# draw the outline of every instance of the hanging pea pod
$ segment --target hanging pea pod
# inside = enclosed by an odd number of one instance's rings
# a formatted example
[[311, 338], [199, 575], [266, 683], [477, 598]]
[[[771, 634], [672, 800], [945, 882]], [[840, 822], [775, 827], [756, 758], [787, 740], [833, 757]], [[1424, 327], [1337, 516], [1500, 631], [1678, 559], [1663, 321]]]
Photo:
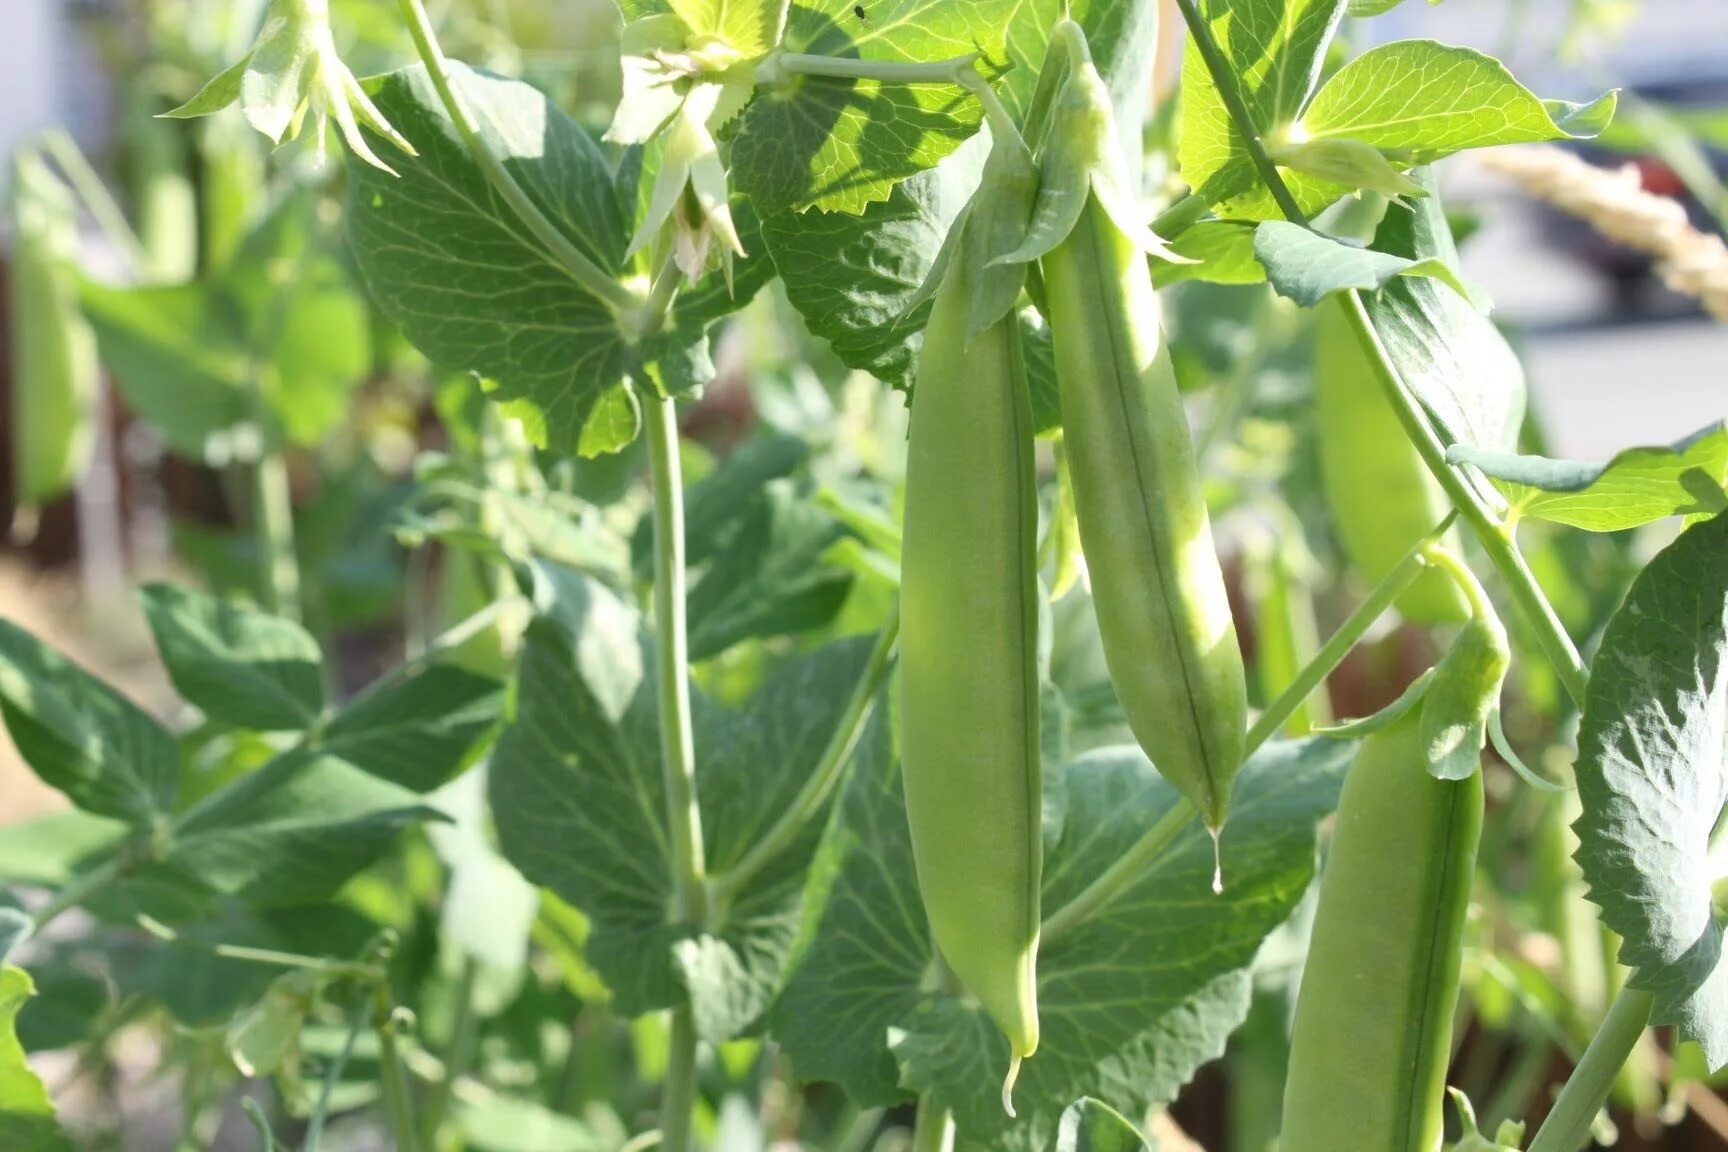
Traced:
[[28, 521], [34, 508], [65, 493], [76, 484], [88, 462], [94, 439], [99, 372], [94, 336], [77, 305], [77, 216], [73, 197], [37, 152], [24, 150], [12, 162], [10, 203], [13, 240], [9, 277], [12, 414], [15, 499]]
[[197, 199], [190, 171], [188, 150], [180, 125], [156, 116], [157, 103], [149, 84], [135, 83], [128, 104], [125, 126], [125, 142], [129, 164], [130, 190], [138, 234], [149, 263], [146, 275], [156, 281], [179, 282], [191, 279], [196, 274], [198, 251], [198, 216]]
[[1482, 773], [1457, 781], [1435, 779], [1426, 760], [1418, 710], [1409, 709], [1363, 740], [1346, 780], [1321, 886], [1315, 926], [1298, 998], [1285, 1096], [1281, 1152], [1435, 1152], [1441, 1141], [1445, 1082], [1461, 968], [1462, 940], [1483, 814]]
[[1008, 1083], [1039, 1040], [1035, 969], [1040, 920], [1042, 778], [1040, 756], [1034, 433], [1017, 319], [1012, 308], [1023, 269], [984, 268], [989, 256], [1020, 236], [1032, 203], [1036, 174], [1024, 145], [1010, 131], [992, 150], [982, 192], [955, 226], [930, 279], [937, 284], [919, 363], [910, 424], [902, 556], [901, 700], [903, 781], [920, 891], [942, 958], [1008, 1035], [1012, 1057]]
[[1080, 531], [1110, 674], [1132, 732], [1159, 771], [1192, 801], [1215, 833], [1226, 819], [1233, 779], [1242, 761], [1247, 708], [1244, 668], [1197, 470], [1194, 448], [1161, 327], [1161, 314], [1144, 253], [1170, 254], [1145, 225], [1123, 175], [1109, 96], [1078, 25], [1064, 20], [1053, 33], [1052, 51], [1066, 53], [1067, 74], [1050, 100], [1037, 210], [1026, 242], [1003, 260], [1041, 259], [1045, 304], [1052, 331], [1064, 426]]
[[[1255, 609], [1255, 674], [1261, 697], [1268, 705], [1290, 686], [1320, 650], [1319, 628], [1315, 613], [1309, 574], [1315, 563], [1300, 541], [1298, 525], [1284, 525], [1277, 538], [1262, 539], [1246, 552], [1247, 581]], [[1290, 737], [1305, 735], [1332, 720], [1331, 703], [1325, 683], [1321, 683], [1292, 714], [1282, 730]]]
[[[1450, 504], [1401, 427], [1353, 333], [1341, 303], [1329, 297], [1315, 308], [1315, 362], [1316, 416], [1320, 433], [1322, 481], [1343, 552], [1365, 581], [1374, 584], [1385, 578], [1415, 543], [1430, 533], [1450, 509]], [[1406, 619], [1421, 625], [1460, 623], [1469, 616], [1469, 605], [1456, 584], [1441, 570], [1429, 569], [1397, 599], [1397, 608]], [[1455, 544], [1456, 534], [1448, 534], [1448, 544]]]

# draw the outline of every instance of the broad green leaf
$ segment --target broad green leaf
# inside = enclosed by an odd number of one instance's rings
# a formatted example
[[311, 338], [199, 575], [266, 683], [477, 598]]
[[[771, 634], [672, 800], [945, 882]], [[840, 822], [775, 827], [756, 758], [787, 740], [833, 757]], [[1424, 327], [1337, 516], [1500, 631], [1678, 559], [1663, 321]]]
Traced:
[[[422, 67], [415, 66], [372, 80], [366, 85], [380, 108], [418, 150], [418, 157], [396, 157], [400, 179], [359, 165], [350, 171], [349, 236], [357, 261], [374, 298], [421, 351], [442, 368], [479, 373], [538, 445], [572, 456], [601, 395], [621, 383], [632, 361], [609, 308], [573, 279], [497, 195], [456, 134]], [[569, 243], [610, 276], [622, 272], [625, 233], [606, 160], [592, 140], [542, 94], [527, 84], [452, 65], [451, 82], [488, 143], [520, 186]]]
[[278, 1076], [291, 1093], [299, 1083], [301, 1057], [300, 1035], [307, 1018], [329, 977], [316, 970], [300, 969], [287, 972], [273, 980], [260, 999], [231, 1022], [224, 1035], [224, 1046], [241, 1074], [248, 1077]]
[[[686, 560], [691, 567], [700, 567], [734, 546], [751, 502], [757, 499], [768, 482], [802, 473], [810, 454], [809, 445], [797, 437], [770, 433], [753, 439], [730, 452], [712, 471], [687, 488], [684, 495]], [[636, 579], [646, 582], [653, 578], [653, 517], [644, 516], [637, 524], [630, 541], [631, 563]]]
[[[736, 187], [765, 211], [818, 209], [856, 214], [887, 198], [897, 183], [936, 164], [976, 130], [982, 114], [978, 102], [955, 84], [897, 84], [795, 75], [782, 82], [759, 83], [756, 97], [740, 119], [729, 163]], [[863, 21], [856, 16], [852, 0], [817, 0], [811, 6], [793, 5], [780, 47], [787, 52], [878, 61], [933, 61], [979, 53], [987, 72], [1000, 71], [1015, 0], [865, 0]]]
[[1472, 49], [1410, 39], [1370, 48], [1331, 76], [1303, 112], [1292, 136], [1299, 139], [1349, 138], [1391, 153], [1410, 163], [1426, 163], [1465, 149], [1514, 143], [1594, 136], [1612, 117], [1616, 101], [1612, 92], [1585, 106], [1545, 102], [1524, 88], [1498, 60]]
[[324, 707], [323, 660], [316, 641], [298, 623], [232, 600], [221, 599], [178, 585], [154, 582], [141, 589], [140, 596], [159, 651], [178, 693], [216, 721], [263, 732], [305, 729], [317, 719]]
[[[18, 1037], [26, 1051], [34, 1053], [75, 1047], [87, 1041], [94, 1033], [97, 1020], [111, 1003], [107, 984], [103, 978], [75, 966], [76, 960], [70, 962], [39, 964], [32, 967], [37, 994], [19, 1013], [17, 1021]], [[0, 945], [0, 961], [4, 960], [5, 949]]]
[[161, 866], [164, 871], [195, 879], [206, 888], [263, 907], [305, 904], [325, 899], [380, 856], [409, 824], [440, 817], [416, 794], [329, 754], [295, 748], [188, 810], [172, 825]]
[[[567, 900], [590, 919], [587, 959], [613, 991], [618, 1012], [627, 1016], [677, 1003], [688, 993], [703, 1034], [715, 1042], [736, 1034], [759, 1018], [779, 980], [796, 932], [802, 871], [820, 831], [814, 824], [748, 886], [715, 930], [668, 923], [670, 880], [653, 679], [643, 676], [635, 614], [591, 582], [572, 580], [555, 615], [540, 616], [528, 629], [521, 658], [517, 717], [501, 738], [490, 763], [490, 796], [503, 852], [527, 877]], [[697, 695], [695, 741], [703, 829], [710, 871], [721, 871], [741, 857], [789, 802], [820, 755], [863, 666], [867, 642], [854, 641], [823, 648], [782, 665], [740, 712], [720, 709]]]
[[[1239, 83], [1252, 122], [1263, 137], [1296, 122], [1317, 81], [1327, 45], [1344, 12], [1345, 0], [1197, 0], [1197, 5]], [[1182, 179], [1217, 208], [1220, 216], [1262, 219], [1277, 215], [1202, 59], [1190, 37], [1182, 67], [1182, 112], [1179, 157]]]
[[1610, 532], [1633, 528], [1675, 515], [1695, 519], [1715, 515], [1728, 508], [1728, 423], [1717, 422], [1668, 447], [1630, 447], [1603, 464], [1488, 451], [1461, 444], [1449, 448], [1448, 460], [1476, 467], [1496, 481], [1517, 516], [1548, 520], [1591, 531]]
[[786, 19], [789, 0], [663, 0], [697, 36], [715, 36], [747, 58], [755, 58], [765, 53], [778, 42]]
[[[490, 833], [490, 817], [486, 804], [488, 766], [481, 764], [450, 783], [433, 798], [433, 803], [451, 818], [451, 823], [428, 827], [428, 839], [450, 873], [441, 912], [440, 933], [444, 948], [479, 965], [481, 978], [475, 981], [474, 993], [503, 1000], [515, 998], [528, 957], [530, 933], [539, 913], [540, 893], [495, 849]], [[484, 1013], [501, 1009], [504, 1005], [495, 1001], [478, 1005]]]
[[[1271, 745], [1244, 770], [1222, 846], [1225, 893], [1212, 895], [1212, 842], [1196, 824], [1119, 897], [1086, 923], [1044, 943], [1038, 963], [1042, 1039], [1037, 1057], [1024, 1063], [1014, 1094], [1019, 1120], [1003, 1115], [999, 1090], [1009, 1060], [1006, 1040], [977, 1006], [937, 993], [927, 981], [931, 943], [916, 884], [890, 731], [879, 706], [811, 871], [806, 896], [807, 942], [770, 1021], [799, 1078], [837, 1081], [860, 1105], [889, 1105], [916, 1091], [956, 1111], [963, 1144], [1027, 1152], [1052, 1145], [1064, 1110], [1080, 1096], [1092, 1096], [1131, 1116], [1168, 1102], [1201, 1064], [1221, 1053], [1225, 1038], [1248, 1011], [1250, 964], [1262, 940], [1286, 918], [1313, 878], [1316, 823], [1334, 805], [1350, 746], [1316, 741]], [[1095, 751], [1046, 776], [1044, 908], [1053, 913], [1083, 889], [1179, 799], [1137, 749], [1118, 746]]]
[[1154, 282], [1160, 288], [1188, 280], [1227, 284], [1255, 284], [1266, 280], [1267, 273], [1255, 254], [1256, 228], [1252, 223], [1231, 221], [1206, 221], [1183, 230], [1171, 242], [1171, 249], [1194, 263], [1176, 263], [1159, 260], [1152, 261]]
[[1263, 221], [1254, 232], [1253, 251], [1275, 291], [1309, 309], [1332, 293], [1347, 289], [1378, 290], [1396, 277], [1434, 277], [1463, 294], [1467, 291], [1446, 262], [1435, 258], [1415, 260], [1348, 244], [1287, 221]]
[[50, 888], [62, 887], [73, 877], [80, 862], [112, 849], [126, 836], [126, 824], [73, 809], [0, 826], [0, 884], [26, 884]]
[[0, 1146], [11, 1152], [72, 1152], [73, 1146], [60, 1129], [54, 1107], [40, 1078], [29, 1066], [15, 1030], [18, 1013], [34, 993], [33, 983], [24, 969], [0, 966]]
[[1698, 1041], [1712, 1070], [1728, 1064], [1728, 964], [1723, 947], [1728, 911], [1713, 906], [1712, 885], [1718, 878], [1709, 843], [1728, 800], [1728, 563], [1728, 513], [1691, 526], [1640, 573], [1619, 612], [1610, 620], [1593, 666], [1578, 739], [1577, 782], [1583, 813], [1574, 825], [1580, 843], [1575, 855], [1605, 924], [1623, 938], [1619, 960], [1636, 970], [1629, 982], [1655, 995], [1654, 1024], [1676, 1024], [1683, 1038]]
[[1141, 1132], [1121, 1114], [1098, 1100], [1086, 1096], [1063, 1111], [1058, 1127], [1054, 1152], [1142, 1152], [1149, 1146]]
[[9, 620], [0, 620], [0, 711], [21, 757], [44, 782], [64, 793], [79, 809], [146, 829], [166, 819], [174, 808], [180, 772], [180, 754], [172, 737], [144, 711]]
[[318, 749], [365, 771], [372, 776], [423, 794], [446, 783], [466, 766], [480, 739], [499, 722], [502, 708], [502, 688], [496, 680], [451, 664], [437, 664], [362, 693], [333, 718], [319, 738]]

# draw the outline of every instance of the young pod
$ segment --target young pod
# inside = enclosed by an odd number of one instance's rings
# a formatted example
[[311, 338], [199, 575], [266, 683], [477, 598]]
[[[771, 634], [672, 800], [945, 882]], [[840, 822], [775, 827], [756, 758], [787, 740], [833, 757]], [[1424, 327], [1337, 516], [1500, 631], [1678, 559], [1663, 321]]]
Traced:
[[1012, 293], [999, 294], [1010, 306], [979, 315], [976, 304], [997, 295], [984, 289], [1004, 273], [981, 268], [972, 239], [985, 240], [1004, 211], [1011, 223], [1016, 199], [1022, 229], [1036, 179], [1029, 156], [1020, 145], [1024, 195], [1002, 204], [1003, 187], [970, 208], [939, 266], [940, 279], [922, 346], [911, 410], [902, 551], [900, 673], [903, 781], [920, 891], [940, 953], [961, 982], [1003, 1028], [1016, 1066], [1039, 1044], [1034, 965], [1040, 925], [1042, 787], [1039, 730], [1037, 531], [1032, 414]]
[[89, 458], [95, 430], [95, 402], [100, 374], [94, 336], [78, 306], [76, 210], [69, 191], [53, 174], [39, 154], [24, 150], [14, 158], [10, 191], [14, 244], [9, 270], [10, 283], [13, 408], [12, 414], [15, 496], [20, 507], [32, 508], [63, 494], [77, 482]]
[[1323, 876], [1311, 943], [1299, 991], [1284, 1104], [1281, 1152], [1434, 1152], [1440, 1145], [1453, 1016], [1460, 982], [1461, 946], [1483, 814], [1482, 773], [1458, 781], [1435, 779], [1425, 758], [1419, 709], [1412, 708], [1364, 738], [1346, 780]]
[[1052, 106], [1038, 210], [1028, 244], [1020, 253], [1041, 256], [1046, 309], [1053, 337], [1064, 434], [1081, 537], [1109, 671], [1130, 727], [1157, 769], [1194, 803], [1214, 832], [1225, 822], [1233, 778], [1242, 761], [1247, 702], [1244, 667], [1213, 541], [1190, 433], [1161, 328], [1161, 312], [1145, 253], [1162, 245], [1136, 217], [1133, 197], [1126, 194], [1107, 89], [1091, 63], [1078, 28], [1066, 22], [1057, 31], [1070, 47], [1069, 73]]
[[[1323, 483], [1338, 537], [1347, 558], [1368, 584], [1377, 584], [1398, 564], [1409, 549], [1435, 528], [1451, 506], [1402, 428], [1350, 326], [1341, 302], [1328, 298], [1315, 307], [1315, 387]], [[1462, 622], [1470, 616], [1469, 604], [1457, 585], [1442, 569], [1429, 568], [1398, 599], [1397, 606], [1403, 617], [1420, 626]]]

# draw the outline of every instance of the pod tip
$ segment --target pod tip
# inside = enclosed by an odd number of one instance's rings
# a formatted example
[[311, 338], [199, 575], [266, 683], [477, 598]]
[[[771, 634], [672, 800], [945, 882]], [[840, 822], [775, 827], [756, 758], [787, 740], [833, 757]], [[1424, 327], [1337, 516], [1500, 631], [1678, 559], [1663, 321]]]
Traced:
[[1005, 1113], [1011, 1118], [1018, 1117], [1013, 1104], [1012, 1093], [1022, 1065], [1022, 1056], [1016, 1053], [1011, 1056], [1009, 1068], [1002, 1087], [1002, 1103]]
[[1214, 870], [1211, 887], [1214, 895], [1222, 895], [1224, 886], [1221, 857], [1221, 827], [1215, 827], [1208, 825], [1207, 830], [1212, 840], [1214, 860]]

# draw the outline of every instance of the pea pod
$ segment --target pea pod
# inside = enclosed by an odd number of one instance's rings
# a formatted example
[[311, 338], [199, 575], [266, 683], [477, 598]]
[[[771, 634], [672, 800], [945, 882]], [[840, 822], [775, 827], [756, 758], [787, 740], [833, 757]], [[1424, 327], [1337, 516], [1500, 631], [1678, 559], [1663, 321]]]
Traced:
[[1461, 944], [1483, 814], [1482, 773], [1457, 781], [1435, 779], [1426, 764], [1418, 710], [1413, 707], [1363, 740], [1344, 786], [1298, 999], [1284, 1101], [1283, 1152], [1433, 1152], [1440, 1147], [1446, 1074], [1461, 967]]
[[[1036, 174], [1022, 144], [1019, 166], [1006, 143], [992, 153], [992, 167], [1003, 168], [986, 202], [975, 202], [951, 239], [923, 343], [911, 413], [902, 550], [901, 696], [903, 781], [920, 891], [941, 954], [962, 983], [1005, 1030], [1016, 1068], [1038, 1045], [1035, 962], [1040, 922], [1042, 784], [1039, 733], [1037, 534], [1033, 423], [1012, 293], [992, 290], [1004, 273], [984, 270], [972, 239], [987, 241], [997, 220], [1024, 223]], [[979, 314], [978, 303], [1005, 300]], [[1012, 195], [1017, 172], [1023, 196]]]
[[[1329, 298], [1316, 307], [1315, 382], [1323, 484], [1341, 546], [1352, 565], [1368, 583], [1379, 583], [1402, 559], [1406, 552], [1437, 525], [1451, 506], [1401, 427], [1352, 331], [1341, 303]], [[1470, 616], [1469, 604], [1455, 583], [1440, 569], [1428, 569], [1399, 598], [1396, 605], [1404, 618], [1421, 625], [1460, 623]], [[1454, 534], [1445, 540], [1456, 551]]]
[[11, 188], [14, 245], [10, 266], [15, 498], [21, 507], [30, 508], [62, 495], [75, 484], [88, 461], [94, 436], [95, 402], [99, 379], [94, 336], [77, 306], [77, 215], [70, 193], [35, 151], [22, 151], [13, 158]]
[[1193, 802], [1214, 831], [1225, 822], [1233, 777], [1242, 762], [1246, 711], [1244, 667], [1211, 532], [1187, 421], [1161, 328], [1161, 312], [1143, 250], [1163, 248], [1138, 219], [1121, 170], [1109, 98], [1077, 26], [1064, 21], [1056, 36], [1069, 49], [1068, 76], [1052, 105], [1038, 211], [1028, 243], [1016, 256], [1041, 255], [1046, 309], [1053, 337], [1063, 424], [1081, 537], [1110, 675], [1131, 730], [1158, 770]]

